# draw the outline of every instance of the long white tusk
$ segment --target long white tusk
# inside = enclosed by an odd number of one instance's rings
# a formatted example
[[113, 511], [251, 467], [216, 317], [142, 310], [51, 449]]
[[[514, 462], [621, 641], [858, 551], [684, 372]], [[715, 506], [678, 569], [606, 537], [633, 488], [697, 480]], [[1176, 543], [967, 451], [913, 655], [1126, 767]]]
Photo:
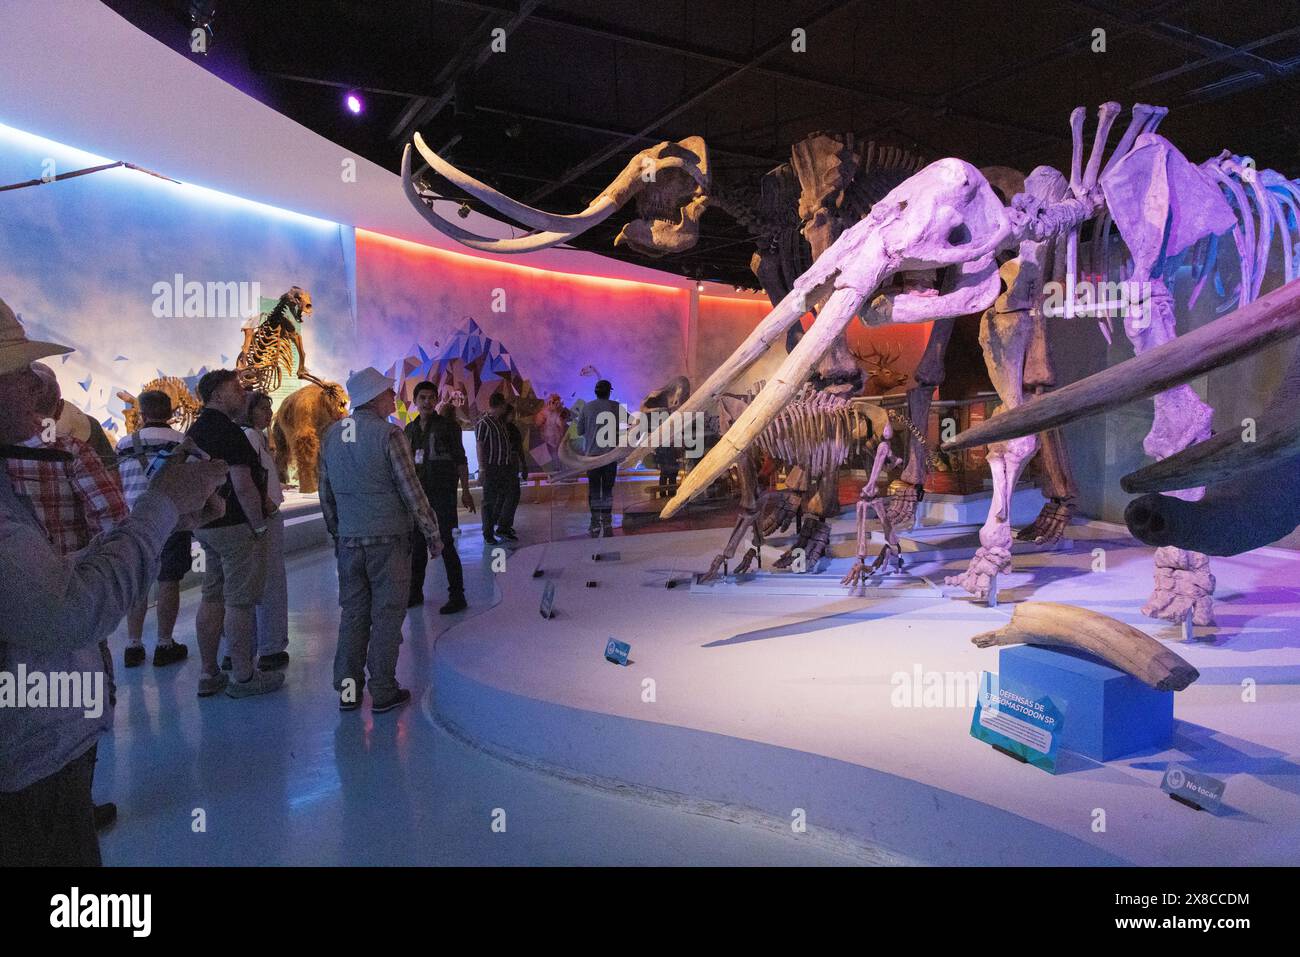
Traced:
[[[746, 450], [753, 439], [766, 427], [804, 382], [809, 370], [822, 356], [862, 304], [864, 294], [851, 287], [836, 289], [821, 311], [817, 320], [786, 359], [776, 374], [705, 458], [687, 474], [674, 498], [667, 503], [661, 513], [661, 518], [669, 518], [705, 489], [730, 466], [737, 456]], [[874, 285], [880, 284], [878, 275]], [[878, 268], [883, 276], [883, 265]]]
[[548, 232], [562, 233], [572, 236], [591, 228], [610, 216], [617, 210], [619, 204], [603, 193], [581, 213], [568, 215], [547, 213], [514, 200], [459, 170], [445, 161], [429, 148], [417, 131], [413, 139], [416, 148], [431, 168], [461, 190], [477, 198], [503, 214], [532, 229]]
[[1181, 691], [1198, 679], [1199, 673], [1193, 666], [1155, 639], [1120, 621], [1095, 611], [1059, 603], [1030, 601], [1017, 604], [1009, 623], [1000, 629], [974, 636], [970, 641], [980, 648], [1023, 643], [1044, 646], [1063, 646], [1082, 650], [1097, 656], [1159, 691]]
[[740, 345], [680, 407], [634, 445], [628, 448], [619, 448], [594, 456], [570, 456], [563, 460], [565, 470], [556, 476], [556, 480], [573, 477], [580, 471], [631, 458], [646, 449], [657, 446], [673, 436], [682, 434], [683, 423], [700, 411], [709, 407], [731, 384], [734, 380], [766, 352], [772, 343], [783, 340], [787, 330], [805, 314], [828, 290], [828, 280], [820, 287], [811, 287], [799, 282], [760, 322]]
[[411, 150], [409, 143], [404, 150], [402, 164], [402, 179], [404, 192], [412, 206], [431, 226], [465, 246], [483, 251], [505, 254], [515, 254], [540, 250], [568, 241], [577, 233], [571, 232], [558, 233], [552, 232], [535, 233], [513, 239], [488, 239], [466, 230], [441, 217], [426, 204], [414, 184], [411, 172]]

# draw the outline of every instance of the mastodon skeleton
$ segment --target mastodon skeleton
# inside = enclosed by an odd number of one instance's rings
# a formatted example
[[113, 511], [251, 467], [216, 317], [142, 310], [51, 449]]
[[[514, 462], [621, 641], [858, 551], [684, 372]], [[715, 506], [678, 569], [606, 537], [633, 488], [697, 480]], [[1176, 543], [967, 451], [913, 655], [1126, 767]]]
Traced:
[[[981, 172], [962, 160], [944, 159], [928, 165], [876, 204], [866, 218], [842, 234], [795, 283], [791, 291], [677, 413], [686, 417], [715, 398], [814, 304], [822, 304], [816, 321], [759, 395], [682, 484], [661, 514], [671, 517], [712, 482], [735, 459], [798, 392], [810, 369], [827, 351], [853, 316], [865, 311], [868, 322], [914, 323], [983, 312], [995, 304], [1002, 289], [999, 254], [1012, 251], [1022, 258], [1022, 245], [1064, 240], [1068, 286], [1077, 272], [1079, 229], [1106, 210], [1135, 258], [1135, 277], [1143, 279], [1158, 256], [1177, 255], [1210, 236], [1230, 233], [1238, 220], [1211, 179], [1188, 172], [1197, 170], [1166, 140], [1151, 130], [1163, 111], [1140, 108], [1103, 167], [1105, 145], [1119, 107], [1109, 104], [1102, 108], [1091, 154], [1083, 164], [1082, 113], [1072, 120], [1076, 156], [1066, 194], [1059, 200], [1027, 190], [1005, 207]], [[1152, 436], [1170, 439], [1161, 452], [1167, 456], [1196, 441], [1198, 414], [1180, 402], [1158, 403]], [[1027, 430], [1023, 409], [1055, 400], [1047, 395], [996, 416], [963, 444], [1024, 436], [1044, 428], [1041, 417]], [[1160, 576], [1148, 612], [1175, 620], [1209, 612], [1205, 595], [1183, 595], [1172, 601]], [[1126, 319], [1140, 326], [1152, 315], [1160, 319], [1160, 338], [1173, 345], [1172, 314], [1135, 307]], [[908, 288], [905, 274], [942, 269], [940, 288], [924, 291]], [[994, 500], [1009, 502], [1011, 468], [994, 470]], [[1279, 427], [1287, 448], [1293, 448], [1295, 420]], [[643, 440], [651, 444], [677, 423], [669, 422]], [[998, 429], [998, 420], [1015, 416], [1015, 429]], [[1051, 179], [1049, 167], [1038, 178]]]
[[[1208, 372], [1296, 332], [1278, 317], [1300, 307], [1300, 291], [1291, 285], [1300, 273], [1300, 184], [1226, 151], [1194, 167], [1166, 140], [1151, 133], [1165, 110], [1135, 105], [1134, 120], [1147, 124], [1127, 154], [1108, 163], [1101, 176], [1108, 203], [1096, 230], [1091, 272], [1143, 293], [1123, 311], [1124, 328], [1137, 356], [1133, 359], [963, 434], [950, 446], [1016, 440], [1026, 425], [1052, 427], [1145, 396], [1155, 396], [1155, 418], [1143, 448], [1159, 461], [1122, 479], [1125, 491], [1146, 493], [1129, 504], [1125, 517], [1134, 536], [1156, 548], [1156, 587], [1143, 613], [1168, 620], [1212, 625], [1214, 580], [1207, 554], [1231, 555], [1285, 536], [1300, 523], [1300, 439], [1291, 408], [1300, 394], [1300, 359], [1294, 359], [1261, 419], [1269, 424], [1249, 443], [1235, 429], [1211, 438], [1211, 410], [1188, 384], [1192, 367]], [[1172, 289], [1175, 273], [1190, 265], [1194, 284], [1187, 305], [1194, 304], [1211, 281], [1224, 309], [1237, 304], [1238, 312], [1178, 338]], [[1256, 303], [1276, 238], [1280, 244], [1285, 286]], [[1236, 253], [1238, 282], [1228, 289], [1219, 271], [1224, 238]], [[1117, 225], [1129, 256], [1116, 273], [1112, 271], [1110, 232]], [[1082, 111], [1076, 111], [1071, 126], [1082, 127]], [[1102, 328], [1110, 339], [1109, 313]]]

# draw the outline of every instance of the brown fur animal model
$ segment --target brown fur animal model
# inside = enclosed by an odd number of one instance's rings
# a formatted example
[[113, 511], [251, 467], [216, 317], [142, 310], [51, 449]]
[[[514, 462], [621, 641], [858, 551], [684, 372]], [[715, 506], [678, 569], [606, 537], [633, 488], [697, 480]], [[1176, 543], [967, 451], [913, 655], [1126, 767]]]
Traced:
[[336, 383], [326, 382], [324, 387], [314, 384], [306, 385], [286, 397], [276, 412], [272, 423], [271, 436], [274, 460], [282, 483], [288, 483], [288, 471], [291, 464], [296, 466], [299, 492], [312, 493], [318, 490], [317, 460], [320, 447], [320, 436], [328, 426], [346, 416], [348, 397], [343, 387]]

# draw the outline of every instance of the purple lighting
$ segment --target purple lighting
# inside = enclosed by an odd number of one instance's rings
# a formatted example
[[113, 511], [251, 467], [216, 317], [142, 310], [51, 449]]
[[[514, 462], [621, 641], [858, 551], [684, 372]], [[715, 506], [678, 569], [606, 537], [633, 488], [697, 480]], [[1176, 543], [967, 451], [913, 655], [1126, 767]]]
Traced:
[[363, 108], [363, 102], [360, 97], [356, 92], [349, 92], [345, 98], [345, 104], [348, 111], [355, 115], [361, 114]]

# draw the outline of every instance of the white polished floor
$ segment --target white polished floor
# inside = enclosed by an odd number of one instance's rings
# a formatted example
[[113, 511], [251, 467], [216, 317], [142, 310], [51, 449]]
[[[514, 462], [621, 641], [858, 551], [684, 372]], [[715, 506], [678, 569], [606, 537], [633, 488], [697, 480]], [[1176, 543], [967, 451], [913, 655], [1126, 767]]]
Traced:
[[[339, 713], [330, 684], [338, 606], [332, 554], [322, 550], [290, 558], [291, 660], [286, 690], [256, 700], [196, 699], [197, 659], [169, 668], [120, 669], [116, 730], [102, 746], [95, 796], [119, 804], [120, 822], [101, 839], [109, 865], [292, 864], [1200, 864], [1287, 863], [1300, 861], [1300, 690], [1300, 555], [1273, 549], [1216, 561], [1219, 627], [1191, 646], [1138, 613], [1151, 583], [1150, 551], [1105, 529], [1077, 527], [1075, 552], [1025, 557], [1004, 585], [1004, 608], [989, 610], [961, 598], [780, 597], [744, 586], [732, 593], [692, 595], [686, 581], [726, 542], [725, 528], [587, 539], [581, 502], [521, 509], [522, 550], [495, 572], [470, 517], [461, 537], [472, 611], [448, 619], [435, 613], [443, 598], [441, 563], [431, 564], [426, 607], [408, 615], [398, 676], [417, 699], [398, 713]], [[1016, 600], [1077, 602], [1131, 622], [1168, 641], [1202, 671], [1201, 680], [1177, 696], [1174, 744], [1102, 765], [1078, 758], [1056, 776], [1010, 762], [969, 737], [970, 705], [901, 710], [892, 704], [892, 675], [917, 668], [961, 675], [997, 669], [997, 651], [971, 646], [969, 636], [1004, 623]], [[1227, 780], [1221, 812], [1201, 815], [1171, 803], [1157, 785], [1169, 760]], [[600, 649], [611, 634], [632, 641], [633, 668], [604, 663]], [[546, 582], [557, 584], [557, 619], [542, 621], [536, 605]], [[183, 598], [180, 638], [193, 646], [193, 590]], [[796, 834], [789, 825], [793, 808], [806, 813], [809, 830]], [[1090, 571], [1095, 546], [1105, 549], [1107, 572]], [[952, 564], [914, 569], [939, 581]], [[842, 518], [834, 524], [837, 544], [852, 531]], [[645, 678], [657, 682], [657, 699], [646, 703]], [[1104, 832], [1094, 829], [1097, 808], [1108, 815]], [[1242, 695], [1245, 680], [1258, 684], [1257, 696]], [[625, 505], [644, 492], [621, 488]], [[192, 827], [199, 810], [207, 830]]]
[[[112, 641], [118, 676], [116, 728], [101, 745], [95, 784], [96, 800], [117, 802], [120, 820], [100, 837], [106, 865], [428, 865], [711, 864], [829, 865], [858, 863], [861, 859], [792, 834], [676, 810], [584, 787], [497, 760], [439, 729], [430, 718], [426, 699], [438, 636], [451, 622], [435, 611], [446, 595], [440, 562], [431, 564], [425, 608], [408, 615], [398, 677], [415, 694], [411, 706], [386, 714], [339, 712], [330, 681], [337, 615], [337, 582], [331, 553], [321, 551], [290, 558], [291, 657], [285, 690], [257, 699], [196, 698], [199, 663], [192, 629], [197, 590], [185, 592], [176, 637], [190, 645], [191, 658], [181, 666], [121, 668], [122, 630]], [[465, 526], [461, 545], [472, 609], [455, 619], [482, 613], [494, 599], [493, 576], [485, 562], [478, 525]], [[523, 508], [518, 524], [525, 542], [549, 535], [553, 517], [544, 505]], [[559, 517], [561, 528], [585, 525], [585, 515]], [[146, 629], [146, 646], [153, 649], [152, 611]]]

